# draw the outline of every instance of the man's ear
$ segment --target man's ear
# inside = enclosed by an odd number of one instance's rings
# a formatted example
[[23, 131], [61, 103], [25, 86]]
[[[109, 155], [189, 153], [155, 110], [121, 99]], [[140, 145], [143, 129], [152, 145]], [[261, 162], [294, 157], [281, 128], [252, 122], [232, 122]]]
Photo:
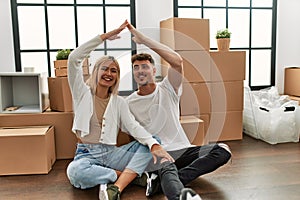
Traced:
[[157, 74], [156, 73], [156, 67], [153, 67], [153, 75]]

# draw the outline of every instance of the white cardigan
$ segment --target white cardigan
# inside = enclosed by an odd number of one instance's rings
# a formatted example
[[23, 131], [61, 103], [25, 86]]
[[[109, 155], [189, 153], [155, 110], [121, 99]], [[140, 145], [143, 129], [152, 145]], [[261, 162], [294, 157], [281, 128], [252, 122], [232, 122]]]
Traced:
[[[74, 118], [72, 130], [73, 132], [80, 131], [82, 137], [88, 135], [90, 130], [90, 122], [93, 112], [93, 95], [89, 86], [84, 83], [81, 64], [84, 58], [99, 45], [103, 42], [99, 35], [73, 50], [68, 59], [68, 79], [72, 95], [73, 101]], [[124, 126], [134, 138], [144, 145], [148, 145], [151, 150], [152, 144], [159, 144], [135, 119], [130, 111], [127, 103], [124, 98], [117, 95], [111, 95], [109, 102], [103, 116], [103, 118], [100, 141], [102, 143], [112, 145], [116, 145], [117, 141], [117, 136], [119, 131], [119, 127]]]

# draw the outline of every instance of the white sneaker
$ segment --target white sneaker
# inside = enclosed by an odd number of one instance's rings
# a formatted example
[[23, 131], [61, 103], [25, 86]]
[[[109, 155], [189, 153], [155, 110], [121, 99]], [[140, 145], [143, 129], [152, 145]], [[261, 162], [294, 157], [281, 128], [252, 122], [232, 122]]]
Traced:
[[181, 191], [180, 198], [178, 199], [183, 200], [202, 200], [200, 196], [193, 190], [189, 188], [183, 188]]
[[228, 145], [224, 143], [218, 143], [219, 146], [227, 151], [231, 154], [232, 154], [230, 149]]
[[156, 193], [159, 189], [160, 184], [158, 179], [158, 175], [154, 173], [151, 173], [151, 175], [147, 172], [144, 173], [147, 175], [147, 181], [146, 194], [147, 198], [149, 196], [151, 196]]
[[109, 200], [107, 192], [107, 185], [105, 184], [101, 184], [99, 188], [99, 200]]

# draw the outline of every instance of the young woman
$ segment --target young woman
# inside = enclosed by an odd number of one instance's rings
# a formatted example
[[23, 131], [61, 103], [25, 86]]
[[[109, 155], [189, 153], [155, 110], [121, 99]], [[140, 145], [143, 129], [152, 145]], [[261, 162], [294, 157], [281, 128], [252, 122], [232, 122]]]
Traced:
[[[104, 56], [95, 63], [94, 68], [90, 77], [85, 83], [83, 79], [81, 64], [84, 58], [105, 40], [113, 40], [119, 38], [118, 34], [129, 24], [126, 20], [120, 27], [112, 31], [97, 36], [77, 48], [70, 54], [68, 64], [68, 78], [73, 100], [74, 118], [72, 130], [76, 135], [78, 139], [77, 147], [74, 159], [69, 165], [67, 169], [67, 175], [72, 185], [77, 188], [86, 189], [100, 184], [99, 198], [113, 200], [120, 198], [120, 194], [129, 183], [138, 175], [140, 176], [147, 166], [153, 157], [155, 163], [158, 156], [171, 161], [175, 161], [144, 128], [137, 123], [132, 115], [124, 98], [117, 95], [118, 87], [120, 79], [120, 68], [116, 59], [111, 56]], [[120, 147], [116, 147], [117, 136], [121, 124], [125, 126], [132, 136], [137, 140]], [[105, 185], [112, 182], [113, 184]]]

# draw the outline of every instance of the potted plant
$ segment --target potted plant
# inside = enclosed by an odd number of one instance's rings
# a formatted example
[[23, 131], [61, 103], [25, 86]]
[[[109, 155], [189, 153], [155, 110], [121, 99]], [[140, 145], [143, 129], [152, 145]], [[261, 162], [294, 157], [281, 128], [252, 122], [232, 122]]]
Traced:
[[216, 36], [218, 48], [219, 51], [229, 51], [229, 49], [231, 33], [227, 28], [225, 29], [218, 30]]
[[58, 50], [56, 56], [56, 60], [54, 62], [55, 72], [55, 76], [59, 76], [59, 77], [63, 76], [67, 76], [67, 65], [68, 57], [71, 52], [71, 50], [69, 49], [60, 49], [62, 50]]

